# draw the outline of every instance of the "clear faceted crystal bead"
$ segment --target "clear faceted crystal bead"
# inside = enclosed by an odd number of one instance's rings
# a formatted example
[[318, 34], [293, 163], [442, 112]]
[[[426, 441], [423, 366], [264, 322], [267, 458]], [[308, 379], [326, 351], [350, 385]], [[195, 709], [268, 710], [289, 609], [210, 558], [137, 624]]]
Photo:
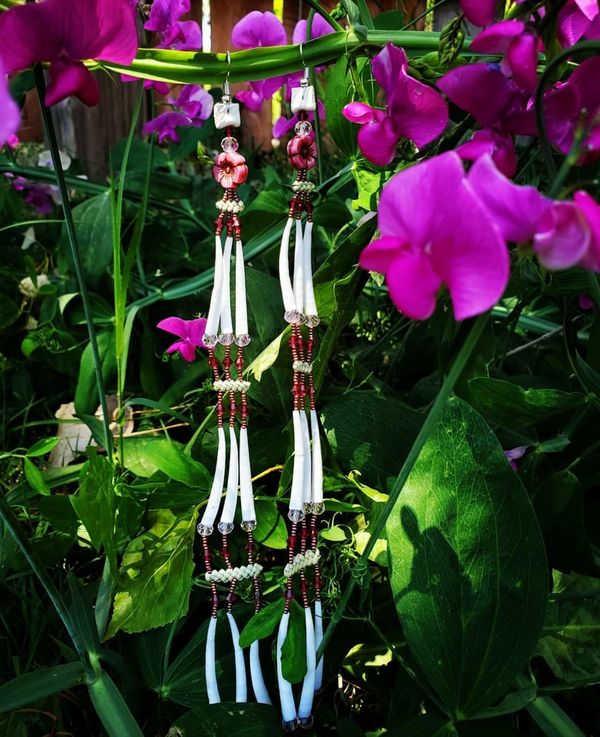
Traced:
[[312, 504], [312, 508], [311, 510], [313, 514], [318, 515], [322, 514], [325, 510], [325, 506], [323, 502], [317, 502], [319, 503], [314, 503]]
[[288, 323], [293, 324], [302, 324], [304, 317], [299, 311], [295, 310], [285, 311], [284, 318]]
[[228, 136], [222, 139], [221, 143], [222, 149], [225, 153], [233, 153], [237, 151], [239, 147], [238, 141], [233, 137]]
[[205, 346], [209, 348], [215, 347], [216, 344], [218, 339], [216, 335], [212, 335], [204, 334], [203, 338], [202, 339]]
[[308, 134], [312, 132], [312, 126], [310, 122], [306, 121], [300, 121], [296, 123], [294, 130], [296, 134], [300, 136]]
[[291, 522], [301, 522], [304, 518], [304, 512], [301, 510], [290, 509], [288, 512], [288, 517]]
[[286, 733], [290, 733], [294, 732], [297, 728], [298, 724], [298, 722], [295, 718], [294, 720], [288, 721], [283, 721], [282, 724], [283, 731]]
[[257, 524], [255, 520], [246, 520], [241, 522], [241, 528], [246, 532], [250, 532], [255, 530]]
[[227, 346], [231, 345], [234, 341], [234, 334], [232, 333], [223, 333], [219, 335], [218, 340], [219, 343], [225, 346]]
[[243, 334], [239, 335], [235, 335], [235, 342], [238, 347], [244, 347], [248, 345], [251, 341], [251, 336], [247, 334]]
[[218, 525], [218, 529], [221, 534], [226, 535], [230, 533], [234, 528], [234, 524], [229, 522], [220, 522]]
[[210, 535], [213, 531], [213, 527], [214, 526], [201, 523], [200, 522], [197, 526], [197, 530], [200, 535], [202, 536], [206, 536]]
[[309, 729], [312, 727], [313, 723], [313, 717], [311, 714], [311, 716], [299, 719], [299, 724], [300, 728], [305, 729]]
[[306, 325], [309, 327], [315, 327], [319, 325], [320, 321], [320, 319], [318, 315], [307, 315], [305, 319]]

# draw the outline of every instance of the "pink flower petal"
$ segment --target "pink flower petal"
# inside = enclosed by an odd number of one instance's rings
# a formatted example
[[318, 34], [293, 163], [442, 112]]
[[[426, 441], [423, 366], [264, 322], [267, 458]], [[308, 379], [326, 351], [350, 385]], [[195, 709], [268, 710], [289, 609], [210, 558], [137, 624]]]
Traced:
[[539, 225], [533, 241], [533, 248], [541, 264], [552, 270], [564, 270], [574, 266], [580, 262], [588, 250], [591, 240], [590, 229], [582, 212], [576, 204], [569, 202], [555, 202], [543, 217]]
[[574, 200], [576, 204], [580, 209], [585, 218], [590, 231], [591, 238], [589, 247], [587, 252], [581, 260], [581, 266], [596, 272], [600, 272], [600, 206], [586, 191], [577, 191], [574, 196]]
[[460, 0], [460, 7], [466, 18], [473, 24], [477, 26], [484, 26], [490, 23], [494, 20], [497, 2], [496, 0]]
[[202, 49], [202, 34], [201, 29], [197, 22], [192, 20], [188, 21], [179, 21], [172, 25], [165, 33], [157, 48], [165, 48], [186, 51], [197, 51]]
[[534, 92], [537, 86], [537, 40], [533, 33], [526, 32], [514, 40], [510, 45], [507, 51], [506, 57], [506, 61], [510, 69], [513, 78], [520, 88], [530, 93]]
[[363, 269], [380, 273], [385, 274], [392, 262], [402, 250], [405, 250], [406, 242], [392, 236], [383, 236], [371, 242], [362, 252], [360, 256], [360, 265]]
[[568, 47], [573, 45], [579, 41], [586, 33], [590, 25], [590, 20], [582, 10], [577, 5], [573, 0], [570, 0], [560, 9], [557, 20], [557, 36], [560, 44], [564, 47]]
[[459, 146], [456, 151], [463, 160], [475, 161], [487, 154], [491, 156], [495, 165], [505, 176], [512, 178], [517, 170], [517, 156], [512, 137], [489, 129], [474, 132], [472, 139]]
[[382, 111], [375, 111], [376, 117], [373, 121], [363, 125], [359, 131], [357, 139], [360, 150], [367, 159], [378, 166], [385, 166], [391, 162], [395, 155], [398, 138], [394, 130], [393, 123], [390, 117]]
[[283, 45], [287, 43], [287, 35], [284, 26], [272, 12], [268, 11], [263, 12], [256, 10], [249, 13], [233, 27], [231, 37], [233, 45], [239, 49], [248, 49], [267, 46]]
[[418, 148], [425, 146], [440, 136], [446, 128], [448, 120], [448, 108], [444, 100], [436, 90], [406, 75], [402, 78], [398, 79], [395, 90], [388, 98], [389, 112], [396, 134], [413, 141]]
[[190, 0], [153, 0], [150, 10], [150, 15], [144, 26], [145, 30], [153, 31], [162, 34], [166, 33], [183, 15], [190, 12], [191, 5]]
[[471, 50], [478, 53], [488, 53], [493, 54], [506, 52], [513, 40], [523, 34], [526, 28], [523, 22], [515, 20], [505, 20], [500, 22], [495, 23], [482, 31], [475, 37], [471, 43]]
[[[313, 22], [311, 30], [311, 40], [334, 32], [335, 29], [321, 16], [317, 14], [313, 17]], [[292, 44], [299, 44], [307, 41], [307, 21], [302, 19], [295, 25], [292, 37]]]
[[165, 351], [170, 354], [178, 351], [182, 357], [186, 362], [190, 363], [194, 361], [196, 357], [196, 348], [187, 340], [181, 340], [183, 341], [178, 341], [170, 345]]
[[375, 119], [376, 113], [375, 109], [363, 102], [353, 102], [346, 105], [342, 110], [342, 115], [351, 122], [363, 125], [363, 124], [371, 122]]
[[236, 98], [246, 106], [250, 110], [254, 112], [260, 111], [265, 100], [262, 96], [258, 94], [252, 89], [247, 89], [235, 93]]
[[372, 73], [374, 78], [380, 86], [385, 92], [388, 97], [394, 93], [399, 77], [405, 75], [408, 64], [408, 60], [404, 50], [389, 43], [388, 43], [381, 52], [374, 57], [371, 64]]
[[189, 321], [184, 320], [181, 318], [173, 316], [173, 317], [164, 318], [157, 324], [157, 328], [163, 330], [183, 339], [189, 337]]
[[193, 345], [197, 347], [204, 347], [203, 338], [205, 331], [207, 322], [206, 318], [198, 318], [193, 320], [189, 321], [188, 331], [190, 340]]
[[100, 96], [98, 83], [88, 69], [81, 62], [65, 62], [58, 60], [52, 63], [49, 70], [50, 83], [48, 85], [45, 98], [45, 105], [50, 106], [70, 96], [76, 96], [86, 105], [93, 106], [98, 103]]
[[10, 95], [7, 80], [0, 60], [0, 147], [6, 144], [9, 144], [18, 131], [20, 126], [20, 109]]
[[458, 67], [451, 70], [438, 81], [437, 86], [455, 105], [468, 112], [482, 125], [488, 127], [495, 126], [508, 106], [513, 96], [513, 90], [510, 82], [497, 65], [479, 63]]
[[552, 202], [540, 194], [533, 186], [517, 186], [500, 173], [489, 156], [483, 156], [474, 163], [468, 175], [469, 183], [491, 215], [496, 226], [504, 239], [518, 243], [529, 241], [535, 234], [541, 219], [551, 206]]
[[408, 252], [399, 252], [386, 271], [386, 281], [392, 301], [401, 312], [411, 319], [422, 320], [428, 319], [435, 312], [437, 294], [442, 284], [440, 277], [434, 272], [430, 260], [425, 253], [416, 249]]

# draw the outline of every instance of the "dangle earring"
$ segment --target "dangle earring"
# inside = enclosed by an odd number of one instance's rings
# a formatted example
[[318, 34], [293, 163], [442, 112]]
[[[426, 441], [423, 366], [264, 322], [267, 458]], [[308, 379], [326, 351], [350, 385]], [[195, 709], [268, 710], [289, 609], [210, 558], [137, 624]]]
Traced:
[[[299, 87], [292, 89], [291, 102], [292, 113], [298, 115], [294, 136], [288, 144], [287, 151], [290, 162], [296, 172], [286, 224], [284, 228], [279, 256], [279, 273], [284, 309], [284, 319], [292, 325], [290, 342], [293, 376], [293, 413], [294, 458], [288, 516], [290, 523], [287, 552], [285, 604], [277, 640], [277, 672], [284, 729], [291, 732], [296, 726], [311, 727], [314, 695], [322, 686], [323, 661], [316, 662], [316, 653], [323, 636], [319, 555], [317, 544], [317, 518], [323, 511], [323, 477], [318, 418], [315, 407], [315, 391], [313, 375], [314, 329], [320, 322], [315, 301], [312, 272], [312, 196], [315, 186], [308, 178], [308, 171], [317, 165], [317, 152], [312, 125], [308, 119], [309, 113], [316, 113], [315, 89], [309, 82], [309, 71], [307, 67]], [[291, 603], [294, 596], [294, 578], [297, 574], [299, 579], [299, 587], [305, 616], [307, 669], [297, 709], [291, 684], [282, 676], [282, 649], [288, 631]], [[314, 620], [309, 595], [309, 588], [306, 569], [313, 566]], [[293, 273], [290, 277], [290, 240], [295, 228]]]
[[[216, 465], [207, 505], [198, 527], [206, 570], [205, 577], [210, 584], [212, 609], [206, 641], [205, 662], [206, 685], [209, 704], [221, 702], [216, 676], [215, 641], [219, 603], [218, 583], [227, 585], [226, 612], [231, 634], [235, 659], [236, 702], [247, 702], [247, 679], [244, 653], [239, 644], [239, 631], [233, 612], [238, 581], [252, 579], [255, 613], [261, 608], [260, 564], [255, 561], [255, 545], [253, 534], [256, 524], [248, 440], [248, 411], [247, 392], [251, 384], [243, 379], [244, 347], [249, 344], [244, 261], [239, 215], [245, 207], [237, 193], [237, 187], [247, 181], [248, 169], [244, 157], [238, 153], [238, 142], [232, 132], [240, 126], [240, 106], [232, 101], [229, 82], [230, 58], [229, 51], [227, 57], [229, 65], [221, 102], [214, 105], [214, 125], [225, 134], [221, 142], [222, 152], [217, 155], [212, 174], [223, 189], [223, 196], [216, 204], [219, 214], [216, 220], [214, 281], [204, 339], [214, 380], [213, 386], [217, 396], [216, 406], [218, 445]], [[229, 536], [234, 529], [234, 520], [240, 489], [241, 526], [247, 537], [247, 564], [233, 567], [229, 547]], [[260, 703], [271, 703], [262, 674], [259, 655], [259, 640], [250, 646], [250, 677], [255, 698]], [[225, 498], [217, 528], [221, 536], [221, 555], [226, 567], [214, 570], [209, 540], [220, 508], [223, 491]], [[235, 252], [235, 325], [232, 316], [231, 293], [231, 262]], [[227, 460], [227, 435], [229, 440], [227, 481], [225, 475]], [[222, 346], [222, 359], [217, 358], [218, 346]], [[224, 430], [227, 411], [228, 433]]]

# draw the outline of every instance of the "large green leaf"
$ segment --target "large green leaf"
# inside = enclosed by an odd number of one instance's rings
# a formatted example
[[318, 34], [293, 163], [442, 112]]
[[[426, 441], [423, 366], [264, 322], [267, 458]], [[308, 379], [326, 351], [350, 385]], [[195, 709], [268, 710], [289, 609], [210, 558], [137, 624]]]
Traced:
[[[82, 354], [74, 400], [77, 416], [82, 417], [95, 414], [99, 402], [99, 395], [97, 389], [96, 377], [91, 346], [89, 342]], [[116, 372], [116, 363], [114, 345], [114, 330], [110, 329], [97, 334], [98, 349], [105, 387]]]
[[113, 473], [111, 463], [105, 458], [93, 453], [91, 458], [85, 463], [80, 475], [80, 487], [78, 496], [70, 496], [71, 502], [79, 518], [85, 527], [89, 535], [93, 546], [99, 552], [103, 545], [108, 552], [114, 550], [113, 533], [116, 508], [116, 499], [113, 488]]
[[600, 683], [600, 581], [596, 578], [574, 574], [568, 575], [555, 571], [553, 593], [548, 609], [546, 621], [536, 651], [546, 662], [562, 685], [569, 687], [591, 683]]
[[268, 604], [252, 616], [240, 634], [239, 645], [244, 648], [249, 646], [252, 642], [269, 636], [274, 632], [280, 621], [283, 613], [284, 601], [282, 596], [275, 601]]
[[343, 471], [359, 470], [360, 481], [379, 490], [386, 491], [395, 478], [419, 430], [422, 421], [420, 415], [402, 402], [373, 392], [353, 391], [326, 405], [323, 410], [323, 424], [327, 438]]
[[5, 713], [36, 702], [46, 697], [75, 686], [84, 682], [84, 671], [82, 663], [78, 661], [49, 668], [39, 669], [18, 677], [6, 683], [0, 687], [0, 713]]
[[259, 501], [255, 502], [257, 521], [257, 525], [254, 535], [256, 541], [262, 545], [272, 548], [279, 549], [285, 549], [287, 546], [287, 540], [288, 536], [287, 527], [284, 519], [277, 509], [275, 501]]
[[[81, 258], [82, 267], [87, 282], [93, 286], [98, 283], [102, 275], [106, 272], [112, 257], [111, 205], [110, 194], [107, 192], [90, 198], [73, 209], [73, 214]], [[61, 237], [61, 243], [66, 260], [73, 271], [72, 261], [69, 250], [66, 246], [67, 242], [66, 229], [64, 225]]]
[[174, 734], [189, 737], [238, 737], [273, 737], [281, 733], [281, 721], [280, 714], [277, 708], [273, 706], [254, 703], [238, 704], [232, 703], [223, 703], [210, 706], [206, 705], [189, 712], [178, 719], [174, 726], [180, 729]]
[[493, 422], [506, 424], [512, 427], [529, 426], [560, 412], [572, 411], [583, 404], [584, 398], [582, 394], [576, 393], [570, 393], [554, 389], [523, 388], [514, 383], [498, 379], [480, 377], [469, 380], [469, 387], [475, 406]]
[[131, 541], [124, 554], [122, 564], [122, 573], [127, 583], [117, 589], [112, 618], [105, 636], [110, 637], [120, 630], [128, 632], [139, 632], [167, 624], [184, 615], [187, 611], [194, 567], [192, 551], [195, 528], [196, 513], [195, 508], [191, 514], [177, 516], [167, 509], [148, 513], [149, 529]]
[[109, 736], [110, 737], [143, 737], [142, 731], [130, 711], [122, 695], [106, 671], [101, 670], [93, 681], [88, 684], [90, 698], [99, 717]]
[[179, 443], [166, 438], [143, 438], [129, 438], [124, 440], [124, 463], [125, 467], [140, 477], [147, 478], [160, 471], [172, 479], [193, 488], [205, 491], [210, 487], [211, 480], [210, 475], [206, 468], [200, 463], [184, 453], [183, 448]]
[[518, 477], [507, 464], [500, 445], [482, 418], [460, 399], [451, 399], [420, 455], [388, 523], [387, 532], [394, 599], [411, 652], [450, 717], [457, 719], [472, 717], [502, 699], [520, 668], [532, 653], [543, 622], [547, 599], [546, 566], [543, 543], [528, 496]]

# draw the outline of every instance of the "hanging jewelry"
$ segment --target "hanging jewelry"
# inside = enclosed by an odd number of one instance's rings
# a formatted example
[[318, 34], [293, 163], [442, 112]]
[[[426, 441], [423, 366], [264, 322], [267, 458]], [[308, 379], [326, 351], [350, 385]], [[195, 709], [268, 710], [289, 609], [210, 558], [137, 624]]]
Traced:
[[[251, 384], [243, 378], [244, 364], [244, 349], [251, 340], [248, 330], [244, 259], [239, 216], [245, 207], [237, 193], [237, 187], [247, 181], [248, 169], [244, 157], [238, 153], [238, 142], [232, 133], [240, 126], [240, 108], [231, 99], [228, 70], [221, 102], [214, 105], [215, 127], [226, 134], [221, 142], [222, 152], [217, 155], [212, 174], [223, 189], [223, 196], [216, 204], [219, 214], [216, 220], [214, 281], [204, 339], [214, 380], [213, 387], [217, 394], [216, 408], [218, 445], [216, 465], [208, 501], [198, 529], [201, 538], [206, 571], [205, 576], [211, 587], [211, 616], [206, 640], [205, 661], [206, 685], [209, 703], [213, 704], [221, 701], [216, 674], [215, 641], [219, 600], [217, 583], [228, 584], [228, 591], [225, 600], [235, 659], [236, 702], [247, 702], [247, 682], [244, 652], [239, 644], [239, 631], [233, 612], [238, 581], [252, 578], [255, 613], [261, 609], [260, 563], [255, 562], [255, 545], [253, 534], [256, 524], [249, 450], [247, 392]], [[230, 555], [229, 536], [233, 531], [239, 492], [241, 511], [241, 526], [247, 536], [247, 564], [234, 568]], [[271, 703], [263, 678], [259, 654], [259, 644], [257, 640], [250, 646], [250, 677], [255, 698], [260, 703]], [[212, 533], [224, 490], [225, 497], [217, 527], [221, 537], [221, 554], [225, 567], [217, 570], [213, 569], [209, 539]], [[235, 324], [232, 316], [231, 295], [231, 264], [235, 248]], [[227, 460], [227, 436], [229, 440], [228, 472], [225, 480]], [[219, 345], [223, 348], [220, 362], [216, 350]], [[227, 410], [228, 433], [225, 432], [225, 415]]]
[[[313, 375], [314, 329], [319, 323], [312, 278], [312, 196], [315, 186], [308, 178], [308, 171], [317, 164], [317, 152], [313, 130], [307, 116], [316, 110], [315, 89], [309, 82], [309, 73], [307, 67], [299, 87], [292, 89], [291, 102], [292, 113], [299, 117], [294, 136], [288, 144], [287, 150], [290, 163], [296, 171], [286, 225], [283, 232], [279, 257], [279, 273], [284, 309], [284, 319], [292, 325], [290, 342], [293, 376], [293, 413], [294, 458], [288, 515], [291, 525], [288, 540], [288, 563], [284, 571], [286, 576], [285, 605], [277, 640], [277, 672], [284, 729], [291, 731], [299, 724], [305, 728], [311, 725], [314, 694], [322, 685], [323, 661], [316, 662], [316, 653], [323, 636], [322, 611], [320, 596], [321, 583], [317, 542], [317, 517], [323, 510], [323, 474], [318, 420], [315, 405], [315, 391]], [[282, 649], [289, 627], [290, 609], [294, 593], [294, 578], [297, 574], [305, 618], [307, 671], [303, 683], [298, 708], [295, 703], [292, 686], [282, 675]], [[306, 571], [307, 567], [314, 567], [313, 585], [315, 602], [313, 619]], [[290, 241], [294, 230], [293, 276], [290, 276]]]

